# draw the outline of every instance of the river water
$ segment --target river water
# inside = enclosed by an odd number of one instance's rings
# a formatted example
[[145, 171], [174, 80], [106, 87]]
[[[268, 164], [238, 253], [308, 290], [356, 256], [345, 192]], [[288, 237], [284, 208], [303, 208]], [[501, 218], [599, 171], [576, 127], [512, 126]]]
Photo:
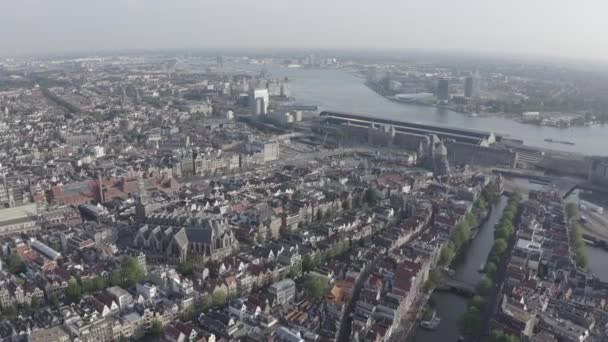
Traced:
[[[448, 110], [432, 107], [395, 103], [379, 95], [364, 85], [364, 79], [344, 70], [332, 69], [309, 69], [289, 68], [277, 65], [267, 65], [266, 67], [271, 77], [280, 78], [289, 77], [291, 94], [301, 104], [318, 105], [321, 110], [330, 110], [363, 114], [374, 117], [444, 125], [499, 133], [511, 138], [524, 140], [526, 144], [545, 148], [576, 152], [593, 155], [608, 155], [608, 125], [602, 126], [577, 127], [564, 129], [523, 124], [503, 117], [472, 117]], [[262, 69], [260, 65], [239, 64], [232, 66], [238, 70], [256, 71]], [[545, 142], [546, 137], [574, 142], [573, 146]]]

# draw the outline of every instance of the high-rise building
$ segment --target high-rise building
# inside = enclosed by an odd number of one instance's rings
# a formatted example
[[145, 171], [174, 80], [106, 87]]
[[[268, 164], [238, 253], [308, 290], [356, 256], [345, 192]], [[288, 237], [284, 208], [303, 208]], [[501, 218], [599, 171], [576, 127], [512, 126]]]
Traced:
[[477, 94], [477, 78], [474, 76], [469, 76], [465, 78], [464, 93], [466, 98], [472, 98], [476, 96]]
[[268, 89], [255, 89], [253, 92], [253, 99], [254, 111], [256, 115], [263, 115], [267, 114], [268, 110], [269, 98], [269, 94]]
[[449, 102], [450, 97], [449, 92], [449, 80], [451, 79], [443, 77], [445, 78], [439, 78], [437, 89], [437, 97], [440, 102], [445, 103]]

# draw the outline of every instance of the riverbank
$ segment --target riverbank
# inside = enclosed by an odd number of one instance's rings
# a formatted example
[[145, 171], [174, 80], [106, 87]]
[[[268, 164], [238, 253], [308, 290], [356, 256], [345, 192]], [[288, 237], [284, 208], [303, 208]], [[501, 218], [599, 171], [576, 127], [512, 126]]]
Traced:
[[[264, 68], [275, 78], [288, 78], [291, 94], [300, 103], [319, 105], [319, 110], [329, 110], [370, 115], [379, 118], [457, 127], [465, 127], [469, 129], [496, 133], [512, 139], [522, 140], [527, 145], [543, 148], [553, 149], [557, 147], [562, 151], [601, 156], [608, 155], [608, 142], [605, 138], [608, 133], [608, 126], [590, 126], [563, 129], [523, 124], [509, 118], [497, 116], [481, 117], [471, 117], [447, 109], [427, 106], [403, 104], [391, 101], [364, 85], [365, 80], [346, 70], [336, 69], [296, 69], [278, 65], [268, 64]], [[237, 68], [256, 73], [261, 71], [263, 65], [253, 65], [238, 63]], [[547, 138], [557, 138], [575, 143], [575, 145], [556, 145], [543, 140]]]
[[[603, 124], [595, 121], [585, 121], [581, 119], [567, 121], [566, 119], [558, 117], [545, 116], [536, 120], [526, 120], [522, 118], [522, 114], [516, 113], [478, 111], [471, 110], [459, 105], [437, 105], [435, 97], [431, 97], [425, 101], [421, 100], [404, 101], [397, 98], [395, 93], [388, 91], [382, 87], [368, 80], [363, 84], [370, 90], [388, 100], [403, 105], [411, 105], [425, 107], [438, 108], [448, 110], [471, 117], [492, 117], [501, 118], [513, 121], [523, 125], [554, 128], [558, 129], [579, 128], [586, 127]], [[554, 138], [549, 137], [547, 142], [559, 144], [561, 141], [550, 141]], [[565, 144], [572, 144], [569, 141]]]

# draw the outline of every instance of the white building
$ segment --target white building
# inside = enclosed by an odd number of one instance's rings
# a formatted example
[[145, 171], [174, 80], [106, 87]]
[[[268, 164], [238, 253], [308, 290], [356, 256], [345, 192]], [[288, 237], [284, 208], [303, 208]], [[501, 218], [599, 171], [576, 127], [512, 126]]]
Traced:
[[146, 299], [149, 300], [156, 297], [157, 293], [157, 286], [151, 283], [137, 283], [136, 285], [136, 289], [137, 293]]
[[131, 294], [127, 291], [117, 286], [112, 286], [114, 287], [110, 287], [106, 290], [108, 294], [109, 294], [116, 300], [118, 304], [120, 309], [123, 310], [127, 307], [133, 303], [133, 298]]
[[279, 148], [279, 143], [277, 142], [268, 142], [263, 145], [264, 162], [278, 160], [280, 151]]
[[295, 299], [295, 282], [291, 279], [288, 278], [275, 283], [269, 287], [268, 291], [274, 300], [274, 305], [282, 305], [290, 302]]
[[105, 150], [103, 146], [94, 146], [93, 149], [93, 151], [95, 158], [100, 158], [104, 156], [105, 156]]
[[535, 121], [540, 119], [540, 112], [526, 112], [522, 113], [522, 120], [527, 122], [531, 121]]

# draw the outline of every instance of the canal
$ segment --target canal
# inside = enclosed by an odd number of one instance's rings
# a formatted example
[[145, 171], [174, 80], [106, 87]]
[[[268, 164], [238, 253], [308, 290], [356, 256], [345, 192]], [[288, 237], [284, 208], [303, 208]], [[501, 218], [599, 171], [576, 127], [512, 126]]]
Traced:
[[[608, 253], [606, 250], [586, 245], [584, 250], [588, 260], [588, 270], [595, 276], [604, 282], [608, 282]], [[608, 203], [608, 196], [591, 192], [586, 192], [585, 200], [590, 200], [594, 203], [601, 206], [606, 210]], [[577, 189], [568, 196], [565, 201], [578, 204], [582, 196], [581, 191]], [[596, 231], [590, 233], [586, 231], [584, 232], [598, 237], [603, 238], [608, 234], [608, 226], [598, 227], [594, 229], [604, 229], [600, 232]]]
[[[453, 268], [455, 272], [455, 278], [461, 281], [474, 285], [479, 281], [482, 275], [479, 271], [480, 268], [485, 261], [491, 249], [494, 238], [494, 226], [498, 223], [507, 204], [508, 198], [502, 195], [499, 202], [495, 205], [489, 218], [481, 227], [481, 230], [465, 251], [455, 261]], [[420, 342], [431, 342], [438, 341], [447, 342], [456, 341], [460, 335], [459, 326], [459, 321], [466, 310], [467, 304], [467, 298], [445, 292], [435, 292], [431, 297], [430, 303], [436, 311], [438, 316], [441, 318], [441, 322], [436, 331], [428, 331], [418, 328], [413, 341]]]

